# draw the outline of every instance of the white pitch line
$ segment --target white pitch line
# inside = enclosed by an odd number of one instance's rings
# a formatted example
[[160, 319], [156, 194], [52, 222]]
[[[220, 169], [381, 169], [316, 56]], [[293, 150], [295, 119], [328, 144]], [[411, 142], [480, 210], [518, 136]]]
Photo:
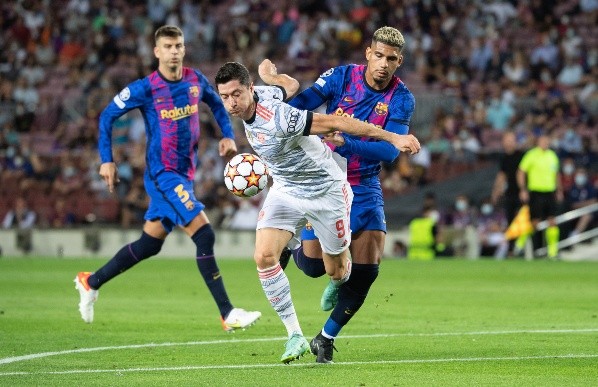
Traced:
[[[207, 345], [216, 344], [230, 344], [281, 341], [286, 340], [286, 337], [275, 337], [273, 338], [260, 338], [223, 340], [201, 341], [197, 341], [181, 343], [153, 343], [129, 345], [82, 348], [68, 350], [37, 353], [26, 355], [4, 358], [0, 358], [0, 365], [18, 362], [53, 356], [80, 353], [104, 351], [109, 350], [130, 349], [156, 347], [181, 346]], [[548, 330], [520, 330], [498, 331], [447, 332], [427, 333], [408, 333], [386, 334], [358, 335], [343, 335], [341, 339], [358, 339], [402, 337], [424, 337], [483, 335], [533, 334], [541, 334], [548, 333], [552, 334], [571, 333], [587, 333], [598, 332], [598, 328], [589, 328], [585, 329], [570, 329]]]
[[496, 361], [514, 361], [535, 360], [552, 359], [556, 360], [561, 359], [575, 359], [598, 358], [598, 354], [567, 354], [563, 355], [516, 356], [512, 357], [484, 357], [462, 358], [420, 359], [387, 360], [385, 361], [355, 361], [331, 363], [326, 365], [314, 363], [303, 363], [283, 364], [279, 363], [265, 364], [222, 365], [189, 366], [167, 367], [158, 367], [118, 369], [74, 370], [60, 371], [24, 372], [6, 372], [0, 373], [0, 376], [16, 376], [49, 375], [85, 374], [104, 373], [112, 373], [119, 374], [133, 372], [150, 372], [207, 370], [228, 369], [252, 369], [265, 368], [288, 367], [305, 367], [322, 366], [326, 367], [335, 366], [360, 365], [387, 365], [406, 364], [439, 363], [473, 362]]

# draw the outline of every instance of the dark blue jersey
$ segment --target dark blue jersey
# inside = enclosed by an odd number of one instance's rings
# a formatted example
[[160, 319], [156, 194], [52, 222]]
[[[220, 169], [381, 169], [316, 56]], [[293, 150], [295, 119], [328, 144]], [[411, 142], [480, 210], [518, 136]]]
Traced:
[[197, 151], [200, 132], [198, 105], [200, 101], [205, 102], [211, 109], [224, 137], [234, 138], [234, 134], [226, 111], [219, 96], [201, 72], [195, 69], [183, 67], [182, 72], [182, 79], [177, 81], [167, 81], [157, 70], [144, 78], [133, 82], [123, 89], [103, 111], [99, 121], [99, 150], [102, 163], [113, 161], [112, 150], [112, 127], [115, 120], [130, 110], [138, 108], [141, 112], [145, 122], [146, 134], [146, 171], [152, 178], [164, 171], [171, 171], [187, 177], [190, 181], [193, 178], [197, 162]]
[[[348, 65], [333, 68], [323, 73], [313, 85], [291, 100], [289, 104], [298, 108], [312, 110], [326, 102], [326, 110], [327, 114], [345, 115], [368, 122], [386, 130], [401, 134], [407, 134], [409, 122], [415, 107], [415, 100], [412, 94], [398, 77], [393, 76], [389, 85], [383, 90], [375, 90], [368, 85], [365, 79], [365, 65]], [[379, 189], [378, 175], [381, 169], [380, 161], [391, 162], [398, 156], [398, 150], [389, 143], [369, 138], [364, 138], [343, 134], [346, 144], [334, 150], [348, 159], [348, 169], [347, 174], [348, 180], [353, 187], [362, 185]]]

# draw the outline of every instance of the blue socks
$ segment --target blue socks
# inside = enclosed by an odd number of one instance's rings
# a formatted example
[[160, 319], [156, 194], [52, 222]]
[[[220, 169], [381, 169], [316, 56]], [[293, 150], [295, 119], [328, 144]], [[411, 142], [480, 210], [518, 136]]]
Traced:
[[351, 276], [339, 289], [338, 301], [329, 318], [324, 326], [323, 333], [325, 337], [334, 338], [339, 334], [343, 326], [346, 325], [356, 312], [360, 309], [364, 302], [371, 286], [374, 282], [378, 275], [379, 269], [379, 265], [375, 264], [359, 264], [353, 263]]
[[141, 261], [159, 253], [164, 242], [162, 239], [152, 237], [143, 231], [141, 236], [138, 240], [127, 245], [121, 248], [111, 260], [89, 277], [88, 282], [89, 286], [94, 289], [99, 289], [105, 283], [116, 276], [130, 268]]
[[215, 259], [213, 250], [215, 242], [215, 234], [210, 224], [207, 224], [202, 227], [191, 237], [197, 248], [196, 261], [198, 268], [219, 309], [221, 316], [224, 320], [233, 308], [224, 286], [223, 280], [220, 274], [218, 266]]
[[319, 258], [312, 258], [304, 254], [303, 247], [299, 247], [299, 248], [292, 251], [293, 258], [295, 262], [297, 267], [307, 275], [313, 278], [318, 278], [326, 273], [324, 264], [323, 259]]

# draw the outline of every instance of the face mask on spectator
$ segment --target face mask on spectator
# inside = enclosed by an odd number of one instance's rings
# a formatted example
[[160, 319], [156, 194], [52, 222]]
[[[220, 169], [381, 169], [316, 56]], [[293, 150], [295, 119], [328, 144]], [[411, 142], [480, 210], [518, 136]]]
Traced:
[[73, 177], [76, 173], [75, 169], [72, 167], [66, 167], [63, 171], [64, 176], [67, 178]]
[[455, 204], [456, 209], [459, 211], [465, 211], [468, 207], [468, 205], [466, 201], [462, 200], [457, 200]]
[[440, 217], [440, 215], [438, 211], [434, 210], [429, 212], [428, 217], [434, 221], [434, 223], [437, 223], [439, 221]]
[[493, 207], [491, 204], [487, 203], [481, 206], [481, 211], [483, 215], [490, 215], [493, 211]]
[[16, 152], [15, 148], [11, 146], [6, 149], [6, 157], [11, 158], [15, 156]]
[[582, 186], [586, 185], [587, 181], [587, 175], [583, 174], [577, 174], [575, 177], [575, 181], [576, 185], [581, 186]]
[[564, 174], [569, 176], [572, 175], [575, 169], [575, 168], [573, 165], [569, 164], [565, 164], [563, 167], [563, 172]]

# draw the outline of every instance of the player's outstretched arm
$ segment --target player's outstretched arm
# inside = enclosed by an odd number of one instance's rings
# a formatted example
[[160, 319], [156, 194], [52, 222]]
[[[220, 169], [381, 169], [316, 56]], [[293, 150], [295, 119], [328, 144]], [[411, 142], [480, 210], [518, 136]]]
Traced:
[[260, 77], [265, 83], [269, 85], [273, 85], [282, 87], [285, 91], [287, 100], [294, 96], [298, 91], [300, 86], [299, 82], [295, 79], [286, 74], [278, 74], [276, 67], [269, 59], [264, 59], [258, 67], [258, 72]]
[[400, 151], [412, 154], [418, 153], [421, 147], [417, 138], [411, 134], [401, 135], [386, 131], [371, 124], [360, 121], [350, 117], [329, 115], [314, 113], [311, 127], [310, 134], [325, 134], [333, 132], [336, 130], [356, 136], [369, 137], [389, 142]]

